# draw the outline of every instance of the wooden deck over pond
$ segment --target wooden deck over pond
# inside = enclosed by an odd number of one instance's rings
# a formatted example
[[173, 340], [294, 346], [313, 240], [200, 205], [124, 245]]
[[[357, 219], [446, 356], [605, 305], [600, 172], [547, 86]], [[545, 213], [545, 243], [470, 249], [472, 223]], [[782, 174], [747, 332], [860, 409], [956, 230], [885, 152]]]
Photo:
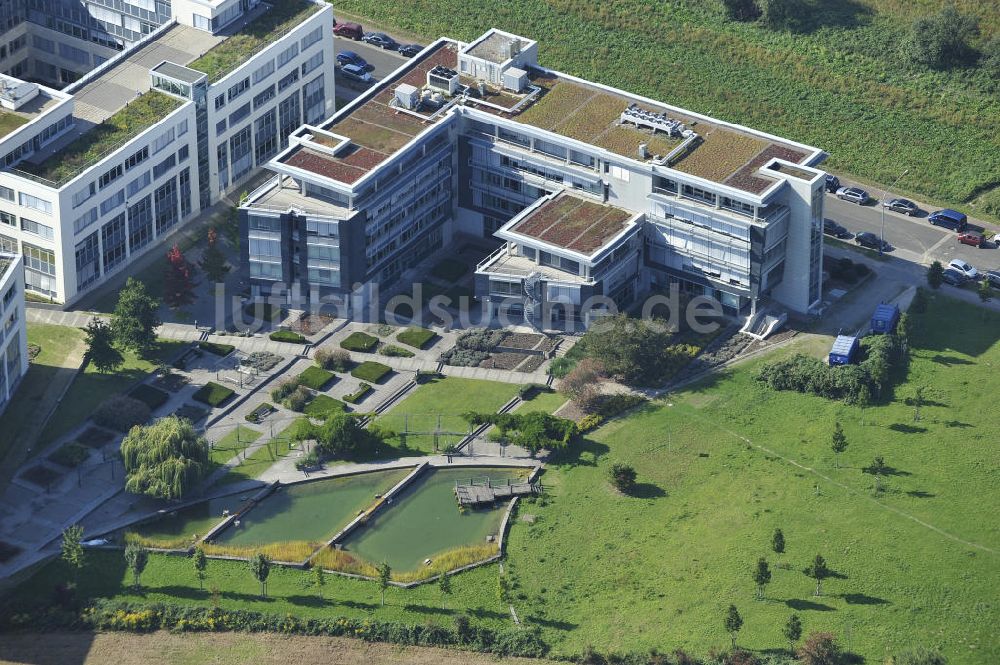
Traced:
[[493, 503], [506, 500], [518, 496], [524, 496], [538, 493], [539, 489], [538, 484], [526, 482], [512, 482], [494, 485], [488, 481], [484, 484], [473, 483], [469, 484], [455, 484], [455, 495], [460, 505], [465, 506], [473, 506]]

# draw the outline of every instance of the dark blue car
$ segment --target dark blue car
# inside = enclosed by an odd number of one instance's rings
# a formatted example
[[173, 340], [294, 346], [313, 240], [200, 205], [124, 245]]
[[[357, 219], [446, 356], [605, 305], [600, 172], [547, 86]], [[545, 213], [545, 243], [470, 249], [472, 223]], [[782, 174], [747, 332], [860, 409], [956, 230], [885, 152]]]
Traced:
[[336, 57], [338, 66], [342, 66], [350, 64], [356, 65], [364, 69], [368, 69], [368, 63], [360, 55], [353, 51], [345, 50], [337, 53]]

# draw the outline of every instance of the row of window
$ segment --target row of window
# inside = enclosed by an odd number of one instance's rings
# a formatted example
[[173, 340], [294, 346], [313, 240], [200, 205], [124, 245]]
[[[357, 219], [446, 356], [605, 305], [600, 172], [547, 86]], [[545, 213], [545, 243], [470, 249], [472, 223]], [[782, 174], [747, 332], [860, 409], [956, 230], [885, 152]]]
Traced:
[[9, 167], [39, 150], [73, 126], [75, 121], [72, 115], [66, 115], [44, 128], [41, 132], [6, 154], [3, 158], [3, 167]]

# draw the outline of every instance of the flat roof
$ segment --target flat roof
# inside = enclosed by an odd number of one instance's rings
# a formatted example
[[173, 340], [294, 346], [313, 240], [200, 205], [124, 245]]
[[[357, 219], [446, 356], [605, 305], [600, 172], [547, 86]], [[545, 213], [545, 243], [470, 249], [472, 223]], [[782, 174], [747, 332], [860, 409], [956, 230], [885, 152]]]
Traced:
[[586, 255], [591, 255], [624, 231], [635, 214], [610, 205], [597, 203], [574, 196], [564, 191], [553, 198], [545, 200], [507, 231], [538, 240], [554, 246]]
[[286, 212], [293, 209], [337, 219], [348, 219], [357, 213], [345, 207], [336, 205], [316, 197], [309, 197], [303, 194], [297, 185], [286, 185], [287, 181], [294, 183], [290, 178], [281, 177], [278, 186], [262, 188], [256, 192], [252, 193], [250, 198], [243, 206], [249, 209], [253, 208], [276, 210]]
[[152, 70], [154, 73], [168, 77], [189, 84], [193, 84], [206, 75], [202, 72], [170, 62], [163, 62], [157, 66]]
[[509, 35], [497, 30], [492, 30], [464, 51], [465, 54], [499, 64], [503, 63], [512, 58], [509, 48], [511, 44], [528, 45], [529, 41], [514, 35]]
[[50, 95], [45, 89], [40, 87], [38, 95], [21, 106], [18, 110], [0, 109], [0, 141], [9, 134], [31, 121], [47, 112], [65, 99]]

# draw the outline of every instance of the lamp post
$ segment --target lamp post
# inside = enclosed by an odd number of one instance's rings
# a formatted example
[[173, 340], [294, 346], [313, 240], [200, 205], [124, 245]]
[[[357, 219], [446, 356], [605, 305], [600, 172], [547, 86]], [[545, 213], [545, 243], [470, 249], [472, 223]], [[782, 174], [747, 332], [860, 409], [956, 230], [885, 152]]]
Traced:
[[881, 227], [880, 234], [879, 255], [883, 256], [885, 218], [885, 212], [889, 188], [890, 190], [898, 183], [900, 179], [908, 173], [908, 169], [903, 171], [889, 187], [883, 191], [883, 196], [880, 202], [881, 208]]

